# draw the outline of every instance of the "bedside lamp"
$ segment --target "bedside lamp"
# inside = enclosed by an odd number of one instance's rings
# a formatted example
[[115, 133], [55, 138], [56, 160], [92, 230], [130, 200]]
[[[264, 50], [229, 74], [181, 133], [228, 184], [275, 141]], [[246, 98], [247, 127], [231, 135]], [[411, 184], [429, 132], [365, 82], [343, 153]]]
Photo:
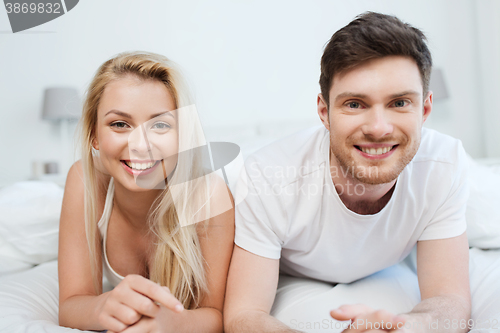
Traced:
[[75, 88], [63, 87], [45, 89], [42, 114], [42, 119], [54, 121], [67, 121], [79, 119], [81, 112], [80, 99], [77, 91]]
[[[81, 114], [81, 104], [78, 92], [75, 88], [67, 87], [54, 87], [45, 89], [42, 112], [42, 119], [45, 120], [51, 121], [59, 125], [60, 133], [60, 138], [62, 142], [61, 160], [62, 162], [61, 168], [59, 168], [53, 163], [47, 163], [45, 170], [53, 170], [50, 173], [66, 172], [66, 163], [68, 151], [68, 144], [70, 140], [68, 133], [68, 126], [71, 121], [75, 121], [79, 119]], [[47, 169], [47, 164], [52, 164], [51, 168]]]
[[446, 86], [442, 70], [438, 68], [434, 68], [431, 74], [429, 86], [429, 90], [433, 91], [433, 100], [435, 101], [439, 101], [447, 99], [449, 96], [447, 86]]

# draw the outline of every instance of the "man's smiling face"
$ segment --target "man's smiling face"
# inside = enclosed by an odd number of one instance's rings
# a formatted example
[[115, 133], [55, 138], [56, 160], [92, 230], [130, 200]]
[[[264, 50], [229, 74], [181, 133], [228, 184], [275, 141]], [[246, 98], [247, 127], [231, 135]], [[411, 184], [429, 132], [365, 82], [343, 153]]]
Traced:
[[342, 73], [334, 76], [329, 95], [330, 105], [329, 111], [321, 94], [318, 98], [318, 112], [323, 123], [330, 132], [331, 166], [338, 165], [361, 182], [369, 184], [382, 184], [394, 181], [416, 153], [420, 143], [422, 125], [432, 110], [432, 92], [428, 93], [424, 102], [422, 82], [418, 67], [413, 59], [400, 56], [389, 56], [370, 60]]

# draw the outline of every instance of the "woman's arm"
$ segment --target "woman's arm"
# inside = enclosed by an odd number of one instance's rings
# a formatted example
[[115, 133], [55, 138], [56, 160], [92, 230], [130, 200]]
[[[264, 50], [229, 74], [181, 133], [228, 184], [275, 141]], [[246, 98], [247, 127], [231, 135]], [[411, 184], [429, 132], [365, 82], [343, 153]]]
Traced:
[[[59, 246], [59, 325], [84, 330], [96, 330], [113, 329], [117, 331], [121, 331], [137, 322], [144, 316], [156, 317], [160, 310], [159, 303], [174, 314], [182, 312], [183, 308], [181, 303], [166, 289], [139, 275], [128, 275], [110, 292], [102, 293], [101, 251], [97, 251], [98, 277], [98, 292], [95, 291], [91, 274], [88, 246], [86, 240], [83, 203], [84, 187], [81, 163], [77, 162], [71, 168], [67, 178], [60, 223]], [[100, 194], [99, 202], [104, 202], [104, 192]]]
[[[234, 203], [229, 190], [221, 178], [214, 177], [215, 183], [214, 190], [210, 200], [211, 214], [215, 216], [205, 223], [200, 223], [195, 226], [186, 226], [197, 228], [202, 253], [205, 263], [208, 290], [208, 294], [203, 297], [198, 308], [177, 313], [165, 307], [161, 306], [158, 314], [153, 317], [144, 316], [136, 323], [126, 329], [121, 333], [156, 332], [166, 333], [171, 332], [179, 333], [186, 332], [223, 332], [223, 323], [222, 312], [224, 301], [228, 269], [234, 243]], [[111, 330], [107, 333], [116, 333]]]
[[179, 314], [174, 314], [169, 310], [162, 307], [161, 310], [164, 314], [165, 324], [161, 327], [168, 327], [167, 332], [223, 332], [223, 320], [222, 313], [224, 302], [228, 270], [234, 244], [234, 203], [230, 192], [224, 181], [219, 177], [213, 177], [215, 184], [213, 193], [210, 199], [211, 215], [218, 214], [210, 219], [205, 227], [201, 222], [197, 227], [202, 254], [206, 264], [206, 272], [208, 293], [200, 302], [199, 308], [192, 310], [186, 310]]
[[[132, 278], [127, 277], [122, 283], [110, 292], [97, 295], [94, 289], [91, 274], [88, 246], [86, 241], [83, 203], [84, 195], [83, 170], [80, 161], [72, 166], [67, 177], [60, 222], [59, 247], [59, 284], [60, 290], [59, 325], [84, 330], [101, 330], [115, 328], [118, 332], [130, 325], [130, 329], [151, 322], [151, 318], [156, 318], [163, 328], [176, 332], [199, 330], [210, 332], [222, 332], [222, 312], [228, 267], [232, 252], [234, 236], [234, 212], [231, 195], [225, 184], [220, 178], [214, 177], [216, 182], [211, 200], [211, 211], [222, 212], [208, 221], [206, 227], [199, 225], [198, 232], [202, 254], [206, 263], [208, 294], [201, 300], [199, 309], [185, 310], [180, 313], [173, 308], [179, 303], [168, 291], [162, 290], [152, 291], [147, 301], [143, 300], [132, 301], [133, 296], [142, 293], [136, 289], [147, 288], [149, 280], [140, 277]], [[97, 254], [98, 268], [102, 266], [100, 250]], [[101, 288], [102, 272], [98, 271], [99, 288]], [[112, 311], [119, 312], [120, 316], [109, 315]], [[165, 306], [154, 304], [152, 300], [159, 302]], [[120, 320], [113, 320], [114, 317], [121, 317]], [[148, 295], [143, 290], [142, 295]], [[120, 305], [120, 310], [116, 309]]]
[[[69, 170], [66, 182], [60, 220], [58, 262], [59, 284], [59, 325], [68, 327], [91, 330], [100, 330], [104, 329], [98, 323], [96, 309], [100, 308], [102, 302], [106, 295], [97, 296], [92, 281], [88, 247], [85, 232], [84, 209], [84, 193], [83, 172], [81, 162], [77, 161]], [[98, 267], [101, 267], [101, 256], [98, 252]]]

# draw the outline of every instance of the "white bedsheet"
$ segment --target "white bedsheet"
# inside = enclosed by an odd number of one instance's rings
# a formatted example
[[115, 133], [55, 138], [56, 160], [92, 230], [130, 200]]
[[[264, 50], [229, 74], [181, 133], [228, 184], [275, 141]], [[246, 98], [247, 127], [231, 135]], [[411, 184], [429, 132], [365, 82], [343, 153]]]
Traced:
[[[31, 182], [16, 185], [7, 191], [2, 190], [4, 208], [1, 215], [5, 219], [0, 235], [0, 332], [13, 333], [30, 332], [81, 332], [58, 326], [58, 298], [57, 261], [49, 261], [33, 267], [35, 263], [43, 262], [43, 258], [55, 258], [57, 254], [57, 238], [52, 231], [50, 239], [46, 237], [47, 230], [57, 230], [62, 194], [62, 189], [46, 184]], [[475, 199], [468, 206], [468, 231], [470, 244], [477, 247], [499, 247], [500, 233], [500, 223], [498, 208], [500, 197], [498, 190], [500, 179], [496, 174], [500, 174], [500, 161], [480, 161], [484, 165], [490, 165], [489, 169], [473, 164], [475, 178], [472, 176], [471, 196]], [[471, 273], [471, 286], [473, 306], [473, 318], [479, 321], [496, 320], [497, 329], [474, 330], [474, 333], [492, 332], [500, 333], [500, 249], [487, 251], [472, 248], [470, 261]], [[368, 278], [337, 290], [344, 290], [335, 302], [349, 303], [357, 299], [376, 299], [380, 285], [374, 282], [382, 280], [374, 278]], [[306, 291], [290, 286], [288, 295], [295, 303], [323, 293], [330, 288], [318, 284], [316, 289]], [[294, 312], [303, 315], [314, 312], [314, 307], [283, 310], [283, 303], [275, 306], [283, 320], [289, 320]], [[32, 212], [40, 212], [40, 206], [46, 207], [44, 215], [37, 216], [37, 228], [32, 227]], [[19, 239], [18, 234], [26, 238], [23, 247], [17, 248]], [[25, 191], [14, 198], [12, 193], [27, 190], [31, 201], [27, 201]], [[24, 216], [24, 229], [20, 230], [16, 227], [21, 225], [18, 220]], [[47, 195], [53, 195], [49, 205], [47, 202]], [[106, 281], [105, 290], [110, 290], [110, 285]], [[6, 220], [6, 216], [13, 216], [17, 218]], [[45, 253], [42, 258], [38, 253]], [[384, 299], [390, 303], [391, 299]]]
[[[21, 272], [11, 273], [0, 276], [0, 332], [17, 333], [46, 333], [81, 332], [81, 331], [58, 326], [58, 294], [57, 261], [51, 261], [26, 270]], [[412, 287], [405, 299], [400, 297], [398, 293], [383, 292], [383, 285], [390, 285], [394, 274], [387, 274], [383, 271], [371, 277], [343, 286], [334, 291], [335, 297], [328, 299], [325, 311], [317, 311], [325, 302], [324, 298], [333, 292], [326, 286], [314, 286], [306, 291], [302, 285], [290, 285], [280, 304], [275, 304], [273, 311], [278, 318], [289, 324], [291, 320], [305, 318], [310, 321], [328, 319], [328, 311], [330, 307], [348, 303], [363, 301], [374, 306], [387, 306], [397, 304], [406, 304], [398, 310], [404, 311], [411, 309], [411, 303], [418, 302], [418, 287], [415, 276], [408, 278], [402, 275], [398, 277], [407, 283], [411, 280]], [[470, 253], [471, 288], [473, 304], [472, 308], [473, 318], [477, 323], [482, 322], [484, 328], [486, 320], [490, 320], [490, 327], [496, 323], [497, 329], [475, 329], [473, 333], [500, 332], [500, 250], [493, 250], [485, 251], [473, 248]], [[330, 330], [307, 330], [311, 332], [333, 332]], [[110, 284], [105, 282], [104, 290], [110, 290]], [[413, 274], [407, 268], [403, 274]], [[397, 275], [398, 270], [392, 267], [393, 272]], [[412, 266], [412, 260], [405, 261]], [[384, 298], [379, 297], [382, 291]], [[398, 312], [397, 307], [391, 310]], [[319, 312], [323, 314], [318, 317]]]
[[[47, 333], [84, 332], [95, 333], [95, 331], [82, 331], [58, 326], [58, 284], [57, 261], [50, 261], [21, 272], [4, 274], [0, 278], [0, 332], [11, 333]], [[105, 282], [105, 291], [110, 289], [109, 284]]]
[[[340, 284], [334, 287], [330, 284], [322, 282], [290, 277], [286, 276], [280, 280], [276, 299], [271, 312], [276, 318], [293, 328], [310, 333], [339, 333], [346, 327], [346, 322], [338, 322], [329, 317], [329, 310], [336, 308], [344, 304], [366, 304], [375, 309], [383, 309], [396, 313], [404, 313], [410, 311], [420, 300], [420, 296], [415, 266], [415, 252], [404, 261], [351, 284]], [[500, 250], [492, 250], [486, 251], [475, 248], [470, 250], [470, 280], [472, 300], [471, 322], [463, 322], [464, 328], [468, 323], [472, 333], [500, 333]], [[446, 317], [441, 321], [446, 325]], [[448, 319], [450, 327], [453, 323]]]
[[0, 277], [10, 274], [27, 270], [33, 267], [34, 265], [20, 260], [15, 258], [0, 255]]

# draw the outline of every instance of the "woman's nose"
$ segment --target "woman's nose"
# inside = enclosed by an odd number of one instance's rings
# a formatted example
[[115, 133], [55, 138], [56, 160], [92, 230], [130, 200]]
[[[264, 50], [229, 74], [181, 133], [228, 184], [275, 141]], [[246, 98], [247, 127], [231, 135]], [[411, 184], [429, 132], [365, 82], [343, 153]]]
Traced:
[[[144, 127], [144, 125], [140, 125], [133, 130], [130, 134], [128, 140], [128, 145], [130, 151], [136, 154], [148, 154], [151, 150], [151, 145], [149, 140], [147, 136], [147, 133]], [[142, 157], [147, 157], [146, 155]]]
[[365, 113], [366, 118], [362, 128], [363, 133], [368, 136], [372, 137], [374, 139], [380, 139], [387, 135], [391, 134], [393, 131], [393, 125], [389, 116], [388, 115], [386, 110], [382, 107], [373, 107], [372, 109]]

